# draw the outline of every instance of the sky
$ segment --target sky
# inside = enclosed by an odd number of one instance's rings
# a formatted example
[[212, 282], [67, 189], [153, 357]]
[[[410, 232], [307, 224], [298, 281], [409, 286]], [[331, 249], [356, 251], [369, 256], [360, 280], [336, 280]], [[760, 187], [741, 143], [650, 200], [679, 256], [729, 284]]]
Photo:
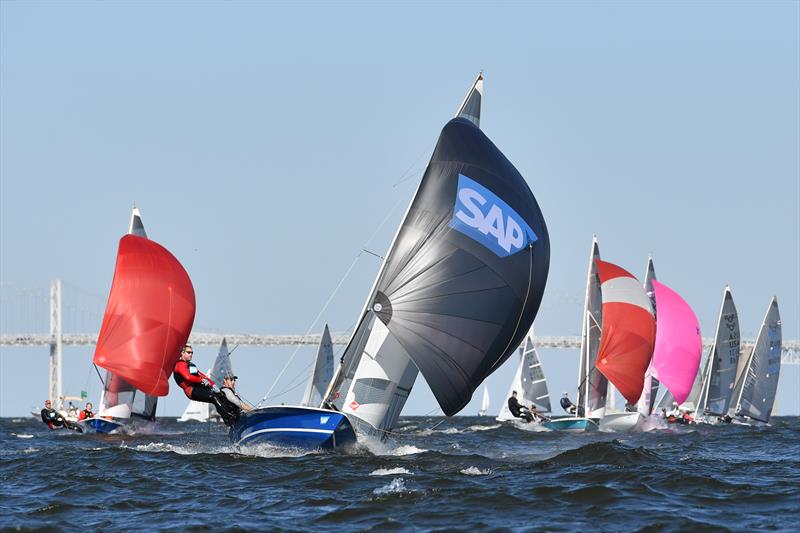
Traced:
[[[754, 338], [772, 295], [778, 295], [785, 339], [800, 339], [800, 2], [427, 2], [423, 3], [137, 2], [20, 2], [0, 1], [0, 287], [7, 302], [29, 287], [46, 291], [50, 279], [63, 279], [65, 303], [83, 298], [101, 314], [111, 282], [118, 240], [126, 230], [132, 204], [139, 206], [149, 237], [168, 247], [189, 271], [198, 298], [195, 330], [228, 333], [296, 333], [349, 330], [356, 321], [380, 264], [362, 248], [384, 255], [445, 123], [452, 117], [479, 70], [486, 75], [481, 127], [526, 178], [544, 213], [552, 243], [548, 286], [534, 327], [542, 335], [578, 335], [591, 237], [597, 234], [602, 257], [642, 276], [650, 253], [659, 279], [677, 291], [695, 308], [704, 337], [712, 337], [725, 284], [731, 284], [744, 337]], [[298, 402], [314, 348], [239, 348], [233, 357], [243, 394], [251, 399], [262, 397], [292, 353], [280, 401]], [[0, 416], [20, 416], [47, 396], [47, 348], [0, 348]], [[92, 347], [65, 349], [64, 390], [86, 389], [96, 399], [100, 386], [91, 364]], [[546, 350], [541, 352], [553, 395], [576, 388], [577, 350]], [[779, 389], [778, 412], [800, 414], [800, 366], [783, 366]], [[413, 415], [436, 411], [434, 396], [420, 378], [404, 412]], [[504, 397], [517, 361], [513, 359], [487, 380], [495, 410]], [[158, 413], [179, 414], [186, 403], [174, 386]], [[217, 348], [198, 347], [196, 361], [209, 367]], [[323, 312], [323, 306], [354, 260], [356, 264]], [[477, 393], [462, 414], [476, 414], [481, 398]], [[81, 328], [96, 333], [100, 318]]]

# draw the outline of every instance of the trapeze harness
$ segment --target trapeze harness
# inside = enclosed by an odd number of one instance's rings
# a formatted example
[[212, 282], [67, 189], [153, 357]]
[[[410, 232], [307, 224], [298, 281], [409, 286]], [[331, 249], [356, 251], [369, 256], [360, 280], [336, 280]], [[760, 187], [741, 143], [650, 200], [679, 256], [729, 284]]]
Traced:
[[186, 396], [192, 400], [208, 403], [215, 403], [213, 393], [210, 387], [203, 385], [203, 380], [206, 379], [212, 388], [215, 384], [209, 377], [204, 374], [192, 363], [179, 359], [174, 368], [173, 376], [176, 382], [183, 390]]

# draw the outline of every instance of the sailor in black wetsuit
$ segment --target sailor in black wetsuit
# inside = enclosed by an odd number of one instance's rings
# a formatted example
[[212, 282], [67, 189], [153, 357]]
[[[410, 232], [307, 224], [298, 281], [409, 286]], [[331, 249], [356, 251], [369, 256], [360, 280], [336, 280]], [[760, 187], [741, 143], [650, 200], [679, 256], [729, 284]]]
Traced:
[[575, 405], [571, 401], [568, 396], [568, 392], [564, 392], [560, 400], [560, 404], [563, 409], [569, 414], [575, 414], [577, 409]]
[[533, 419], [533, 417], [528, 409], [524, 406], [520, 404], [517, 399], [517, 392], [512, 390], [512, 396], [508, 400], [508, 407], [513, 416], [519, 418], [523, 418], [527, 422], [531, 422]]
[[59, 429], [63, 427], [69, 429], [81, 431], [79, 427], [68, 422], [62, 415], [52, 408], [52, 404], [49, 399], [44, 402], [44, 407], [41, 411], [41, 420], [52, 430]]
[[51, 401], [49, 399], [44, 402], [44, 407], [41, 411], [41, 419], [51, 430], [63, 427], [65, 422], [64, 418], [56, 411], [52, 407]]

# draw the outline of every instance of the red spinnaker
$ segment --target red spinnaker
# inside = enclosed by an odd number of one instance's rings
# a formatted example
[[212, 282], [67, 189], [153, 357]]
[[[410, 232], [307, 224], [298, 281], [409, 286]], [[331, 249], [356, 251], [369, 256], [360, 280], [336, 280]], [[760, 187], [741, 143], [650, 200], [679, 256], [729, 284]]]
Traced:
[[602, 329], [600, 345], [596, 366], [615, 386], [630, 404], [635, 404], [641, 395], [644, 384], [644, 376], [650, 362], [654, 347], [656, 330], [653, 310], [649, 300], [640, 283], [628, 272], [615, 264], [597, 260], [598, 273], [601, 281], [602, 302]]
[[181, 264], [167, 249], [151, 240], [130, 234], [121, 237], [113, 282], [94, 356], [95, 363], [119, 376], [132, 385], [149, 395], [164, 396], [168, 393], [169, 378], [182, 346], [186, 343], [193, 324], [195, 313], [195, 294], [190, 278]]

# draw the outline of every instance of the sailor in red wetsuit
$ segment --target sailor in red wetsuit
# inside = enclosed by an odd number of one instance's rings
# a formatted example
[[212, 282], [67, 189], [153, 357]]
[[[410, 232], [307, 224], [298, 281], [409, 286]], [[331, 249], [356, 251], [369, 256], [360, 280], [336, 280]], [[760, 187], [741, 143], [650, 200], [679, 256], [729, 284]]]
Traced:
[[215, 383], [192, 363], [193, 349], [190, 345], [185, 345], [182, 350], [179, 359], [176, 363], [174, 369], [173, 376], [177, 384], [181, 387], [188, 398], [196, 401], [218, 405], [218, 401], [213, 389]]
[[88, 402], [84, 410], [80, 411], [78, 418], [79, 422], [80, 421], [92, 418], [95, 416], [92, 409], [93, 409], [92, 403]]

